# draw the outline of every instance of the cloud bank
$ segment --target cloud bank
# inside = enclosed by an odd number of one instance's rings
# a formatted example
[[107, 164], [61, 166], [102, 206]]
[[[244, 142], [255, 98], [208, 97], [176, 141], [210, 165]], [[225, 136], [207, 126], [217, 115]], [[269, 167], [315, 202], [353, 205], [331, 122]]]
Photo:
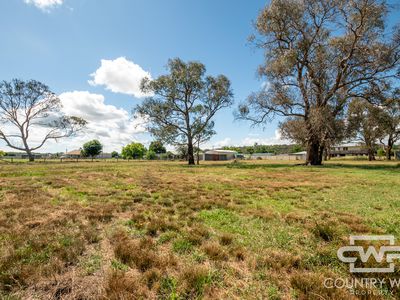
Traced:
[[151, 78], [151, 74], [143, 69], [137, 64], [128, 60], [124, 57], [120, 57], [113, 60], [101, 59], [101, 65], [95, 72], [90, 75], [92, 79], [88, 81], [91, 86], [105, 86], [106, 89], [116, 93], [121, 93], [131, 95], [137, 98], [141, 98], [147, 96], [147, 95], [141, 92], [140, 87], [141, 80], [145, 77]]

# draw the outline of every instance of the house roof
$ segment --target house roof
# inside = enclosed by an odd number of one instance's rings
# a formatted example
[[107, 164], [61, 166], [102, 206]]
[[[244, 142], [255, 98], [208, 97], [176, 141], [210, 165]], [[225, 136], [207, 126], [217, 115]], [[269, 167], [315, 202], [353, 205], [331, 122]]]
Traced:
[[289, 154], [290, 155], [306, 155], [307, 153], [307, 151], [300, 151], [302, 152], [298, 152]]
[[235, 154], [238, 152], [230, 150], [225, 150], [217, 149], [215, 150], [210, 150], [205, 152], [205, 154]]
[[264, 156], [272, 156], [275, 154], [273, 153], [254, 153], [250, 155], [253, 156], [261, 156], [259, 157]]
[[361, 143], [357, 142], [347, 142], [349, 143], [344, 143], [335, 145], [334, 147], [348, 147], [361, 146]]
[[81, 155], [81, 150], [71, 150], [73, 151], [66, 152], [65, 155]]

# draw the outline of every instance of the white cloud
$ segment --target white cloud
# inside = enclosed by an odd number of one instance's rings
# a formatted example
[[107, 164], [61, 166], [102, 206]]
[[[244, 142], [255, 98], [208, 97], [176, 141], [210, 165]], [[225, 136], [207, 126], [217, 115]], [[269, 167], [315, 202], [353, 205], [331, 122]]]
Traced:
[[124, 57], [120, 57], [113, 60], [109, 60], [101, 59], [101, 65], [95, 72], [90, 75], [93, 79], [88, 81], [90, 85], [94, 86], [99, 85], [104, 85], [109, 90], [116, 93], [122, 93], [132, 95], [138, 98], [145, 97], [146, 95], [140, 91], [140, 82], [145, 77], [151, 78], [151, 74], [138, 65], [133, 62], [128, 60]]
[[214, 149], [221, 148], [225, 146], [228, 146], [233, 145], [232, 139], [228, 137], [221, 140], [214, 142], [208, 142], [202, 146], [201, 147], [201, 148], [208, 149]]
[[99, 139], [104, 146], [103, 151], [108, 152], [114, 150], [120, 151], [122, 146], [134, 140], [140, 140], [140, 134], [145, 133], [145, 120], [139, 118], [133, 119], [126, 110], [110, 105], [105, 104], [105, 100], [103, 95], [90, 93], [87, 91], [74, 91], [63, 93], [59, 96], [63, 105], [63, 112], [68, 115], [74, 115], [85, 119], [88, 123], [87, 128], [76, 137], [61, 141], [63, 144], [68, 146], [68, 150], [77, 149], [85, 142], [92, 139]]
[[279, 130], [275, 130], [275, 135], [271, 137], [259, 137], [258, 135], [252, 134], [251, 134], [242, 140], [241, 145], [246, 146], [250, 146], [255, 144], [256, 143], [262, 145], [269, 145], [286, 144], [290, 144], [291, 142], [282, 138], [282, 136]]
[[27, 4], [31, 4], [35, 6], [43, 11], [48, 12], [53, 8], [57, 6], [59, 6], [63, 4], [63, 0], [25, 0], [23, 1]]
[[251, 133], [246, 137], [242, 141], [238, 142], [233, 141], [232, 138], [228, 137], [218, 140], [214, 142], [208, 142], [204, 144], [201, 148], [206, 149], [218, 149], [227, 146], [252, 146], [256, 143], [260, 145], [269, 145], [286, 144], [290, 144], [291, 142], [282, 138], [282, 136], [279, 130], [275, 130], [274, 136], [267, 137], [263, 137], [258, 134]]

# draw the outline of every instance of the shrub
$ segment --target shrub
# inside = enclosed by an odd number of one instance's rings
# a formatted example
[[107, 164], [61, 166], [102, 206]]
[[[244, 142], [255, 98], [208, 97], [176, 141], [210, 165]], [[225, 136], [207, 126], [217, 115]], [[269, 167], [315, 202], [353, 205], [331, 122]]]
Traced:
[[146, 159], [149, 160], [155, 160], [157, 157], [155, 152], [151, 150], [150, 150], [146, 152]]
[[381, 148], [380, 147], [377, 151], [377, 156], [381, 158], [385, 156], [385, 151]]

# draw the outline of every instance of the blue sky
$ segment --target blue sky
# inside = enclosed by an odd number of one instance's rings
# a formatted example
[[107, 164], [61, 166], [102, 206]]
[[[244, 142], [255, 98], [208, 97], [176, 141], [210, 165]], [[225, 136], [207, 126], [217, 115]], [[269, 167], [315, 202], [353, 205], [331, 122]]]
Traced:
[[[42, 151], [60, 151], [76, 149], [86, 140], [96, 137], [105, 144], [105, 151], [118, 150], [130, 140], [138, 140], [147, 143], [151, 140], [138, 123], [129, 119], [130, 110], [143, 99], [132, 85], [137, 76], [149, 74], [154, 78], [164, 73], [167, 60], [174, 57], [179, 57], [185, 60], [198, 60], [206, 65], [208, 73], [212, 75], [224, 74], [231, 80], [236, 102], [232, 109], [221, 110], [216, 119], [216, 135], [208, 145], [217, 147], [230, 144], [275, 143], [280, 142], [276, 133], [277, 123], [267, 124], [265, 129], [251, 128], [249, 123], [234, 121], [233, 112], [239, 102], [246, 98], [251, 92], [259, 89], [262, 82], [256, 75], [256, 68], [262, 61], [262, 52], [247, 43], [247, 38], [253, 31], [252, 22], [267, 1], [258, 0], [245, 1], [211, 0], [8, 0], [0, 2], [0, 25], [2, 29], [2, 43], [0, 59], [0, 80], [9, 80], [13, 78], [36, 79], [45, 83], [61, 97], [67, 113], [81, 114], [89, 119], [91, 126], [88, 132], [80, 136], [48, 144]], [[123, 80], [123, 74], [132, 74], [128, 80]]]

